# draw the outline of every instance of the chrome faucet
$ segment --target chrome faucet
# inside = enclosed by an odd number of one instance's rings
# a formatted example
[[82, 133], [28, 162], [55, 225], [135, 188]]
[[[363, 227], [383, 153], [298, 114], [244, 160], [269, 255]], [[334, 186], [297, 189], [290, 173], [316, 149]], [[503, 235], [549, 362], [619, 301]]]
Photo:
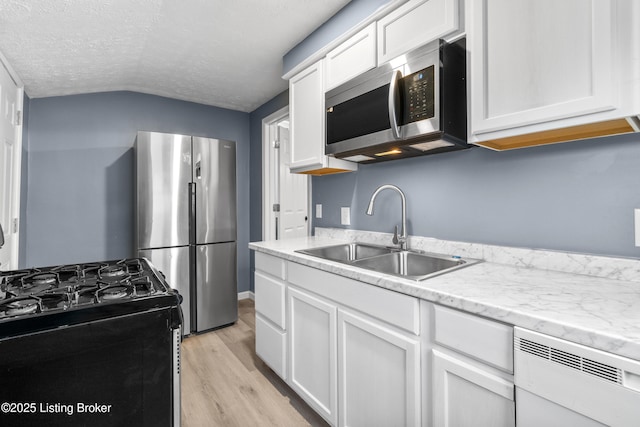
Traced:
[[399, 193], [401, 198], [402, 220], [401, 232], [398, 236], [398, 227], [395, 226], [393, 241], [394, 244], [399, 244], [400, 250], [407, 250], [407, 241], [406, 218], [406, 198], [404, 193], [395, 185], [386, 184], [377, 188], [371, 196], [366, 213], [368, 215], [373, 215], [373, 208], [375, 199], [382, 190], [389, 189], [395, 190]]

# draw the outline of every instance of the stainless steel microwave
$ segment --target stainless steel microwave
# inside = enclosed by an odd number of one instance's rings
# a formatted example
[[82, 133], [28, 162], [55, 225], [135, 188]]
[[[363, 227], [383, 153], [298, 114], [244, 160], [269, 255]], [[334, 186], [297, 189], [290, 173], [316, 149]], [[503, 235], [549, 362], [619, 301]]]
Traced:
[[325, 99], [326, 115], [326, 154], [347, 160], [366, 163], [452, 151], [471, 147], [467, 143], [466, 46], [464, 38], [451, 43], [439, 40], [365, 73], [326, 93]]

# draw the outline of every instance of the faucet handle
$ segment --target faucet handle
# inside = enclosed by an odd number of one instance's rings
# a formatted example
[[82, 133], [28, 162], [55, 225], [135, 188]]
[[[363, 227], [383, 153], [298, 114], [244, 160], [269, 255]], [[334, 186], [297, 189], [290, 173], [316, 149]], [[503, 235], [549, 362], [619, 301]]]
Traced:
[[398, 232], [398, 227], [397, 224], [394, 228], [394, 235], [392, 240], [393, 244], [397, 245], [399, 243]]

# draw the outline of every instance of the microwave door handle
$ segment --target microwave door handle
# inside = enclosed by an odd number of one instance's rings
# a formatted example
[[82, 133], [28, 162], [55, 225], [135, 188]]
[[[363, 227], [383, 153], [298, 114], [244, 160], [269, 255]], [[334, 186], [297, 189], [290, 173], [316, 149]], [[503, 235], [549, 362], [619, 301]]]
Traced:
[[390, 126], [395, 139], [400, 139], [400, 131], [398, 123], [397, 115], [396, 111], [398, 102], [395, 101], [399, 98], [398, 89], [398, 81], [402, 76], [400, 70], [395, 70], [392, 74], [389, 91], [388, 100], [388, 106]]

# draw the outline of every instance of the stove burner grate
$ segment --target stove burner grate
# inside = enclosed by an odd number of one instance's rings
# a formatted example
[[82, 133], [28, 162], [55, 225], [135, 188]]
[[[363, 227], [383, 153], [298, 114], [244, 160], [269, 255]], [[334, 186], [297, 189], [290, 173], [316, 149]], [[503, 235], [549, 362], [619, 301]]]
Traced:
[[128, 284], [116, 284], [104, 287], [100, 289], [96, 292], [96, 296], [100, 302], [100, 300], [115, 300], [127, 298], [133, 294], [133, 287]]
[[0, 317], [9, 317], [22, 315], [36, 313], [41, 311], [41, 304], [39, 299], [35, 297], [16, 297], [5, 301], [5, 302], [0, 305]]
[[151, 280], [147, 277], [139, 277], [131, 281], [131, 285], [133, 286], [135, 295], [138, 296], [147, 296], [155, 293], [155, 289]]
[[[58, 280], [58, 276], [54, 273], [39, 273], [29, 277], [31, 282], [36, 285], [48, 285], [55, 284]], [[23, 280], [23, 282], [27, 280]]]
[[118, 264], [114, 265], [108, 265], [100, 268], [98, 272], [98, 276], [103, 279], [108, 278], [117, 278], [122, 277], [129, 274], [125, 266], [121, 265]]
[[69, 308], [71, 304], [71, 299], [68, 292], [63, 291], [56, 291], [58, 292], [45, 293], [38, 295], [42, 302], [43, 310], [61, 309], [65, 310]]
[[21, 277], [19, 282], [15, 282], [8, 286], [7, 290], [13, 294], [20, 296], [21, 295], [30, 295], [53, 289], [54, 289], [61, 283], [57, 273], [47, 272], [37, 272], [32, 274]]
[[91, 304], [97, 302], [96, 293], [100, 287], [98, 285], [94, 285], [88, 286], [89, 285], [80, 287], [73, 295], [74, 304], [79, 305]]
[[145, 259], [125, 259], [118, 261], [114, 261], [79, 264], [74, 264], [0, 272], [0, 323], [19, 317], [39, 314], [46, 315], [68, 310], [83, 309], [93, 305], [119, 303], [124, 304], [136, 299], [151, 298], [170, 292], [165, 287], [162, 279]]

